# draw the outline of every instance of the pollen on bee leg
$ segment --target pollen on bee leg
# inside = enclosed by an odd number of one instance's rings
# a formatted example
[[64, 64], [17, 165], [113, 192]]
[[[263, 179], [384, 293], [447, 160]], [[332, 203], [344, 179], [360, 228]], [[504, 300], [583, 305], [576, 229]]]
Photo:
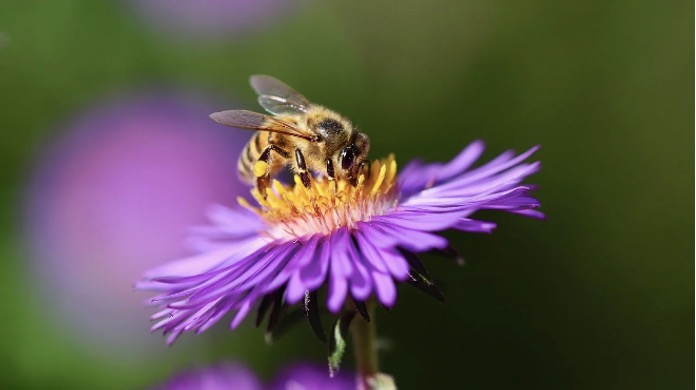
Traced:
[[269, 170], [269, 164], [263, 161], [258, 161], [254, 164], [253, 168], [253, 172], [256, 177], [260, 177], [266, 175]]
[[302, 186], [303, 184], [299, 175], [293, 175], [293, 180], [296, 186]]
[[334, 195], [338, 193], [338, 182], [334, 179], [329, 179], [331, 186]]

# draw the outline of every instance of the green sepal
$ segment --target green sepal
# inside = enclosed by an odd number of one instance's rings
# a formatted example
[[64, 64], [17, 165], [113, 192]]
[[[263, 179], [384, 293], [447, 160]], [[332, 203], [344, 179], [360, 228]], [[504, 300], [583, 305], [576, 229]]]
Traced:
[[413, 286], [437, 300], [441, 302], [445, 301], [443, 294], [434, 282], [433, 282], [419, 258], [414, 253], [400, 248], [401, 253], [410, 265], [409, 276], [407, 283]]
[[293, 310], [285, 313], [284, 312], [279, 322], [278, 321], [272, 329], [267, 330], [265, 337], [267, 343], [271, 345], [274, 340], [277, 340], [290, 330], [293, 326], [301, 322], [305, 316], [304, 309], [300, 308], [297, 308]]
[[305, 314], [309, 322], [311, 329], [317, 338], [323, 343], [327, 343], [327, 340], [320, 317], [319, 312], [317, 291], [309, 292], [308, 290], [305, 295], [304, 306]]
[[258, 328], [264, 320], [266, 314], [271, 307], [275, 298], [274, 298], [273, 294], [264, 295], [257, 311], [257, 315], [255, 321], [255, 326]]
[[370, 316], [365, 303], [364, 301], [360, 301], [353, 298], [351, 298], [355, 308], [364, 320], [369, 323], [371, 321]]

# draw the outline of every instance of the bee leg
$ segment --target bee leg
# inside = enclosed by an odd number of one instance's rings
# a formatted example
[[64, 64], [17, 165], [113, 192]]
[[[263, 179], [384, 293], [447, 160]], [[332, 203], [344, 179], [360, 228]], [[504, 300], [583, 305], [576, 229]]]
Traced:
[[306, 188], [310, 188], [311, 184], [310, 177], [306, 164], [305, 159], [300, 149], [295, 149], [295, 155], [297, 166], [301, 180], [303, 184]]
[[326, 160], [326, 168], [328, 179], [332, 182], [335, 193], [338, 189], [337, 187], [337, 183], [335, 179], [335, 173], [332, 160], [328, 157]]
[[271, 152], [274, 151], [284, 158], [289, 158], [289, 153], [275, 145], [271, 144], [265, 148], [259, 157], [253, 168], [254, 170], [254, 174], [257, 178], [257, 189], [265, 199], [266, 197], [266, 190], [269, 186], [271, 181], [270, 176]]

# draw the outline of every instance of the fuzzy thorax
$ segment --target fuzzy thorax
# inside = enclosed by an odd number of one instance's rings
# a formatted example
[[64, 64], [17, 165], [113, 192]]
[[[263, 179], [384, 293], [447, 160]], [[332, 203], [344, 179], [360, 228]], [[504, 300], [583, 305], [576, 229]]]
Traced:
[[397, 203], [398, 193], [396, 182], [397, 167], [393, 154], [386, 159], [374, 161], [370, 170], [360, 175], [355, 186], [351, 185], [347, 179], [328, 180], [324, 178], [316, 178], [311, 181], [310, 189], [305, 187], [298, 176], [294, 176], [295, 185], [285, 185], [274, 179], [272, 186], [266, 189], [265, 199], [255, 188], [251, 192], [260, 207], [251, 206], [244, 198], [237, 199], [241, 205], [259, 214], [265, 221], [269, 227], [266, 233], [274, 240], [293, 240], [316, 234], [328, 235], [333, 231], [342, 227], [354, 228], [357, 222], [369, 221], [371, 217], [384, 214]]

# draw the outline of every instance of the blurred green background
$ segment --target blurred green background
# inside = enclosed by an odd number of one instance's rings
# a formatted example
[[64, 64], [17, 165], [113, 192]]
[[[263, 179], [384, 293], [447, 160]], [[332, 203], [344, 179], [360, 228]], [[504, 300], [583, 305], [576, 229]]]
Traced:
[[[693, 2], [553, 1], [307, 1], [291, 3], [256, 27], [197, 36], [176, 28], [158, 28], [130, 2], [113, 0], [0, 1], [0, 150], [1, 188], [0, 291], [3, 297], [0, 344], [0, 388], [147, 388], [183, 367], [228, 359], [243, 361], [266, 378], [288, 362], [302, 359], [324, 363], [324, 347], [315, 341], [306, 326], [300, 326], [271, 346], [264, 345], [263, 333], [247, 321], [239, 331], [228, 332], [224, 324], [201, 336], [185, 335], [181, 343], [166, 349], [159, 334], [149, 336], [160, 350], [136, 356], [93, 342], [80, 342], [81, 329], [53, 314], [49, 293], [37, 288], [23, 231], [26, 187], [43, 148], [61, 137], [66, 120], [116, 93], [154, 85], [201, 89], [222, 97], [223, 109], [233, 104], [257, 110], [247, 78], [256, 72], [275, 75], [314, 100], [346, 114], [372, 137], [372, 157], [395, 152], [401, 165], [416, 156], [432, 161], [448, 160], [472, 140], [481, 138], [487, 142], [487, 159], [510, 147], [519, 151], [541, 143], [542, 172], [532, 178], [549, 219], [544, 222], [493, 213], [483, 216], [500, 224], [493, 236], [449, 235], [468, 259], [464, 269], [438, 258], [426, 258], [431, 273], [443, 284], [448, 300], [443, 306], [402, 285], [396, 308], [378, 315], [379, 332], [389, 347], [381, 353], [383, 370], [394, 375], [400, 388], [692, 388], [694, 375], [694, 253]], [[147, 333], [149, 311], [142, 309], [142, 332]], [[122, 294], [134, 294], [126, 284]]]

